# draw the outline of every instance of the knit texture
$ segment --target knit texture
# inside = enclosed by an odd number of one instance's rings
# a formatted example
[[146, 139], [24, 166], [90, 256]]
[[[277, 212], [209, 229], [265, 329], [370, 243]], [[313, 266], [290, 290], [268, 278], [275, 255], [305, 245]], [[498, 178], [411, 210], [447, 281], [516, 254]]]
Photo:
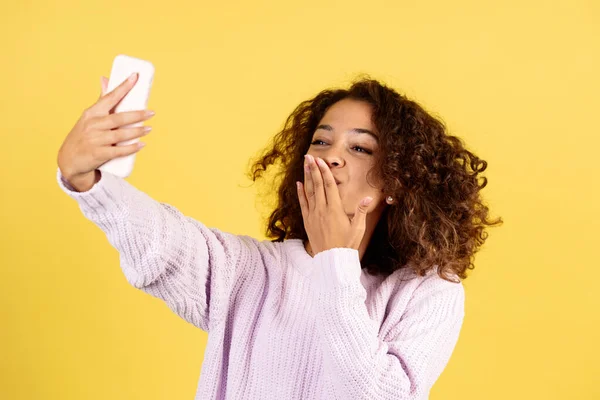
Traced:
[[261, 241], [245, 235], [236, 235], [209, 227], [185, 215], [169, 204], [158, 202], [120, 177], [102, 171], [101, 180], [86, 192], [75, 192], [58, 169], [57, 180], [61, 189], [77, 202], [83, 214], [105, 233], [110, 243], [119, 253], [121, 267], [126, 279], [132, 286], [160, 299], [177, 315], [209, 334], [195, 399], [243, 399], [276, 400], [311, 399], [370, 400], [427, 399], [431, 388], [447, 364], [458, 339], [464, 316], [464, 291], [462, 283], [454, 283], [441, 279], [434, 271], [421, 278], [407, 268], [398, 270], [388, 277], [373, 276], [361, 268], [358, 250], [348, 248], [333, 248], [310, 257], [299, 238], [281, 242]]

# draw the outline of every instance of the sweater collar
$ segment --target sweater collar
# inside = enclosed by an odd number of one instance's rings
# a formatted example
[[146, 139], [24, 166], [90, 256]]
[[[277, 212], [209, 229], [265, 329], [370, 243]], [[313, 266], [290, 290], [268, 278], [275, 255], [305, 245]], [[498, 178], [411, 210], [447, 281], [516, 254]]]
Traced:
[[314, 260], [312, 256], [307, 252], [304, 246], [302, 239], [285, 239], [284, 242], [284, 249], [285, 247], [293, 266], [298, 270], [298, 272], [305, 276], [309, 276], [311, 272], [314, 267]]

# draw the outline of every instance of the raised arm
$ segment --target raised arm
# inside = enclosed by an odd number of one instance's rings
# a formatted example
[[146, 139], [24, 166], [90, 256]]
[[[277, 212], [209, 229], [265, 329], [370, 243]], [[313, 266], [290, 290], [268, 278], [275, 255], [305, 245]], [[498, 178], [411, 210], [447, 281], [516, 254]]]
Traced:
[[247, 236], [230, 234], [214, 228], [210, 228], [191, 218], [184, 215], [173, 206], [156, 201], [121, 178], [106, 172], [102, 172], [99, 181], [90, 189], [84, 192], [76, 192], [58, 168], [57, 179], [60, 186], [69, 196], [76, 200], [83, 214], [104, 232], [112, 246], [119, 250], [121, 267], [128, 282], [133, 286], [163, 301], [182, 318], [207, 332], [226, 314], [231, 288], [242, 269], [247, 268], [260, 260], [256, 240]]

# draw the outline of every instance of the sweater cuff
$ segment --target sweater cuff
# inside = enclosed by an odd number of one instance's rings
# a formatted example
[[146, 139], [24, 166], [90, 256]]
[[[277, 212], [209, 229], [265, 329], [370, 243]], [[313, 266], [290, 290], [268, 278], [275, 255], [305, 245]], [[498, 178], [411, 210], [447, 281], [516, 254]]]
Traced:
[[58, 183], [61, 189], [68, 195], [79, 203], [83, 210], [91, 211], [100, 209], [106, 211], [107, 208], [115, 207], [119, 204], [119, 200], [123, 199], [124, 188], [118, 177], [109, 173], [101, 172], [101, 179], [93, 185], [90, 189], [84, 192], [79, 192], [75, 190], [65, 178], [59, 168], [57, 168], [56, 177]]
[[350, 248], [333, 248], [318, 253], [313, 257], [314, 267], [312, 274], [312, 281], [317, 290], [325, 292], [332, 291], [338, 288], [360, 284], [360, 278], [362, 270], [360, 262], [358, 250]]

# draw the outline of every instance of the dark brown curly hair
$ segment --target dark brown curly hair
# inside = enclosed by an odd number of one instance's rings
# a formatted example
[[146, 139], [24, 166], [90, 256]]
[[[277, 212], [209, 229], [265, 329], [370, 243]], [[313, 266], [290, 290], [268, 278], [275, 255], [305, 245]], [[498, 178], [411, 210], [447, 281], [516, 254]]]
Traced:
[[391, 195], [395, 200], [394, 204], [386, 207], [377, 225], [361, 263], [371, 274], [388, 276], [398, 268], [410, 268], [421, 277], [437, 266], [437, 274], [444, 279], [457, 282], [456, 276], [466, 280], [466, 270], [475, 268], [471, 259], [488, 237], [484, 227], [503, 223], [502, 219], [488, 221], [488, 208], [481, 199], [480, 192], [488, 183], [484, 176], [479, 184], [479, 176], [487, 167], [487, 163], [465, 148], [461, 139], [448, 134], [444, 123], [426, 112], [422, 106], [376, 80], [363, 76], [354, 80], [349, 89], [329, 89], [321, 91], [314, 98], [301, 102], [287, 119], [282, 130], [277, 133], [270, 144], [250, 167], [249, 178], [255, 183], [271, 165], [279, 164], [279, 172], [272, 182], [278, 194], [278, 201], [268, 220], [266, 234], [274, 243], [293, 238], [307, 240], [295, 182], [303, 180], [303, 156], [307, 153], [316, 128], [330, 106], [345, 98], [363, 101], [372, 106], [372, 121], [379, 133], [379, 150], [375, 155], [375, 165], [370, 172], [377, 172], [382, 177], [386, 196]]

